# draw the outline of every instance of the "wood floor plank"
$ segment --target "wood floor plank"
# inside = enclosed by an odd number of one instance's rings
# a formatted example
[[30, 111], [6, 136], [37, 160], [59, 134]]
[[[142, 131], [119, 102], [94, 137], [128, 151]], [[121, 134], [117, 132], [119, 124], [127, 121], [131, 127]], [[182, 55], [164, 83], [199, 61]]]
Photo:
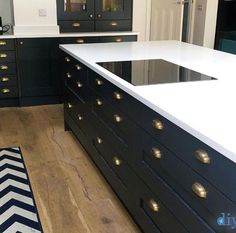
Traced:
[[4, 108], [0, 109], [0, 148], [20, 146], [26, 163], [39, 212], [45, 233], [110, 233], [139, 233], [139, 230], [130, 217], [103, 177], [87, 155], [85, 151], [72, 134], [64, 131], [63, 118], [63, 110], [62, 105], [50, 105], [45, 106], [18, 108]]

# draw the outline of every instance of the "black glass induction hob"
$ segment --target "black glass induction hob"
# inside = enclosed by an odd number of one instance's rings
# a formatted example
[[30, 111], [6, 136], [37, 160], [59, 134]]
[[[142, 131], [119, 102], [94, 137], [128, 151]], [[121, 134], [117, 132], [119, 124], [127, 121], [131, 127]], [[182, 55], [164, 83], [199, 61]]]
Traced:
[[215, 78], [202, 74], [186, 68], [164, 60], [160, 59], [155, 59], [153, 60], [140, 60], [126, 61], [106, 62], [102, 62], [96, 63], [99, 65], [113, 73], [123, 79], [136, 86], [142, 85], [146, 85], [166, 83], [188, 82], [193, 81], [216, 80]]

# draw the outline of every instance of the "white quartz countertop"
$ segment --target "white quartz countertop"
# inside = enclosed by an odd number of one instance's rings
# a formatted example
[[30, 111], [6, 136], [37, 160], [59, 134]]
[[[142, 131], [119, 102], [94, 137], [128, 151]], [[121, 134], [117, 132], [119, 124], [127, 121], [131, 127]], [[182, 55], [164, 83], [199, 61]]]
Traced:
[[[231, 54], [225, 53], [210, 49], [176, 41], [153, 41], [151, 42], [131, 42], [117, 43], [72, 45], [60, 45], [61, 49], [67, 52], [74, 57], [140, 101], [172, 122], [221, 153], [226, 157], [236, 163], [236, 78], [236, 56]], [[182, 83], [160, 84], [145, 86], [134, 86], [96, 64], [96, 62], [111, 61], [134, 60], [142, 60], [144, 59], [162, 59], [219, 79], [212, 81], [199, 81]]]
[[0, 35], [0, 39], [25, 38], [44, 38], [63, 37], [88, 37], [107, 36], [125, 36], [132, 35], [136, 35], [140, 34], [138, 32], [126, 31], [119, 32], [115, 31], [117, 32], [90, 32], [72, 33], [68, 33], [50, 34], [45, 34], [19, 35], [6, 34]]

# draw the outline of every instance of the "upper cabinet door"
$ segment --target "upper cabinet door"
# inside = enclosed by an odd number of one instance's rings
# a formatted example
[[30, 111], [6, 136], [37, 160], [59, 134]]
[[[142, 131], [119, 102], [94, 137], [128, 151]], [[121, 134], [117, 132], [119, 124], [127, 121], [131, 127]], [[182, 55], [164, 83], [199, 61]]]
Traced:
[[94, 0], [57, 0], [57, 8], [58, 20], [93, 20], [94, 18]]
[[97, 20], [101, 20], [122, 19], [131, 19], [132, 15], [132, 0], [95, 0], [95, 9], [96, 16], [95, 16]]

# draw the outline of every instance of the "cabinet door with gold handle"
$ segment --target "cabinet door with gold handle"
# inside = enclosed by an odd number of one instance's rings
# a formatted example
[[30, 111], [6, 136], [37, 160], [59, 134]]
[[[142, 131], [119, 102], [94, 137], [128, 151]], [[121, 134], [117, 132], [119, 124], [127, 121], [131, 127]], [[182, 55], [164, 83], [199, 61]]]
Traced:
[[203, 198], [207, 198], [207, 192], [204, 186], [201, 184], [197, 182], [195, 182], [192, 186], [192, 190], [198, 197]]
[[200, 149], [196, 151], [195, 152], [195, 156], [197, 160], [204, 164], [210, 164], [210, 158], [207, 152], [201, 149]]

